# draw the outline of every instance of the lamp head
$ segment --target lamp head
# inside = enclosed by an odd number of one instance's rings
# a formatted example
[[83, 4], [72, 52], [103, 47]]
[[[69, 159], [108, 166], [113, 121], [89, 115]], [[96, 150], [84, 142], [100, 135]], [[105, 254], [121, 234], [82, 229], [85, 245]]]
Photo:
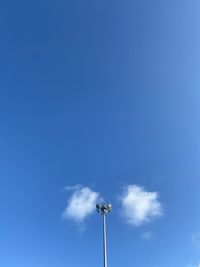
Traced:
[[97, 212], [103, 214], [101, 215], [106, 215], [108, 213], [112, 211], [112, 205], [110, 203], [106, 204], [107, 203], [100, 203], [102, 204], [97, 204], [96, 206], [96, 210]]

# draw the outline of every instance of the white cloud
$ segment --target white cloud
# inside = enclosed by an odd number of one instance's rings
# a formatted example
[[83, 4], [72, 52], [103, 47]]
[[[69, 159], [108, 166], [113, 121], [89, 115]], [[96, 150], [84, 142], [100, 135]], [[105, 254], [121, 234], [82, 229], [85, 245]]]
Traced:
[[99, 193], [93, 191], [88, 187], [83, 187], [79, 185], [74, 187], [66, 188], [69, 190], [73, 190], [73, 192], [63, 213], [62, 216], [63, 219], [71, 219], [78, 223], [83, 223], [85, 219], [89, 216], [94, 212], [96, 207], [96, 203], [99, 197]]
[[197, 233], [192, 234], [192, 242], [199, 250], [200, 248], [200, 232], [195, 232]]
[[161, 216], [163, 214], [162, 207], [161, 203], [158, 200], [159, 197], [157, 192], [148, 192], [144, 190], [144, 188], [137, 185], [130, 185], [126, 187], [125, 186], [123, 193], [120, 198], [120, 200], [122, 207], [122, 214], [124, 218], [127, 223], [135, 226], [139, 226]]
[[149, 231], [145, 232], [144, 232], [141, 237], [142, 239], [147, 240], [151, 239], [153, 236], [153, 232]]

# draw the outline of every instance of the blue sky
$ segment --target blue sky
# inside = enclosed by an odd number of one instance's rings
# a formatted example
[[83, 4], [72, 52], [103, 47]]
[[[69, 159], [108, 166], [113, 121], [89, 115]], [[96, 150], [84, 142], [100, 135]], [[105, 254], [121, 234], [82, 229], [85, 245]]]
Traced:
[[45, 0], [17, 1], [1, 1], [0, 10], [0, 192], [0, 267], [75, 267], [102, 266], [102, 251], [101, 220], [90, 204], [81, 216], [76, 204], [76, 214], [69, 215], [69, 208], [74, 197], [82, 197], [84, 191], [93, 205], [100, 196], [113, 204], [113, 210], [108, 219], [108, 254], [109, 266], [144, 267], [198, 267], [200, 262], [200, 221], [199, 204], [200, 170], [199, 160], [200, 156], [200, 78], [199, 74], [200, 64], [200, 2], [196, 0], [171, 0], [165, 1], [151, 0], [110, 0], [104, 1], [84, 0]]

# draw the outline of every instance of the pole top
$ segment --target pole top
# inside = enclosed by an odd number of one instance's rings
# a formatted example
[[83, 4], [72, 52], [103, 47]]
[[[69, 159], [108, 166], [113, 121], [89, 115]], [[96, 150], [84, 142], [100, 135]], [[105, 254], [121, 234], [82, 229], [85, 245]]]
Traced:
[[103, 202], [104, 203], [100, 203], [96, 205], [96, 211], [102, 215], [106, 215], [106, 214], [111, 212], [112, 210], [112, 205], [109, 203], [107, 204]]

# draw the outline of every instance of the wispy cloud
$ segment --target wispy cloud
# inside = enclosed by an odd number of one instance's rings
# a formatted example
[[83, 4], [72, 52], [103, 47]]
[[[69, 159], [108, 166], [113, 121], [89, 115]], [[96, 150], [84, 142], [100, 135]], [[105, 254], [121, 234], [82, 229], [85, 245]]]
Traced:
[[151, 240], [149, 239], [153, 238], [153, 232], [149, 231], [145, 232], [141, 235], [141, 237], [142, 239], [147, 240]]
[[193, 233], [192, 236], [192, 241], [193, 245], [195, 245], [199, 250], [200, 248], [200, 232], [195, 232], [197, 233]]
[[192, 263], [188, 264], [187, 263], [186, 267], [200, 267], [200, 263], [196, 264], [190, 264]]
[[162, 205], [159, 201], [159, 196], [157, 192], [150, 192], [146, 191], [143, 187], [136, 185], [130, 185], [125, 187], [122, 194], [120, 198], [120, 200], [122, 207], [122, 214], [126, 222], [131, 225], [138, 226], [143, 225], [143, 224], [153, 220], [154, 219], [160, 217], [163, 213]]
[[77, 223], [83, 223], [87, 217], [89, 217], [95, 210], [96, 203], [100, 196], [99, 193], [94, 191], [88, 187], [84, 187], [79, 185], [78, 186], [70, 187], [66, 187], [66, 189], [71, 191], [73, 192], [71, 196], [68, 201], [67, 205], [63, 213], [62, 214], [62, 218], [65, 219], [71, 219], [75, 221]]

